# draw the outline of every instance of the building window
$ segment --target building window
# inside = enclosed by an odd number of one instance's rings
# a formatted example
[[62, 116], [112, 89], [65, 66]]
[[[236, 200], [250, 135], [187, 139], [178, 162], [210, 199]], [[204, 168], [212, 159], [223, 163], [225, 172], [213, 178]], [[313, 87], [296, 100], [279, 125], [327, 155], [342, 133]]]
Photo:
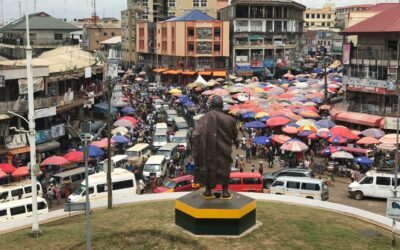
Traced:
[[322, 26], [325, 26], [325, 22], [322, 22]]
[[320, 19], [320, 14], [317, 14], [317, 19]]
[[168, 17], [175, 17], [175, 12], [168, 12]]
[[220, 47], [220, 43], [214, 43], [214, 53], [217, 53], [215, 52], [219, 53], [221, 48]]
[[326, 14], [322, 14], [322, 18], [325, 19], [326, 18]]
[[57, 40], [62, 40], [63, 38], [63, 34], [61, 33], [55, 33], [54, 35], [54, 39]]
[[314, 19], [315, 18], [315, 14], [311, 14], [311, 18]]
[[211, 54], [212, 52], [212, 43], [210, 42], [198, 42], [197, 45], [197, 54]]
[[310, 18], [310, 14], [306, 14], [306, 18]]
[[212, 37], [212, 29], [210, 28], [197, 28], [196, 31], [197, 39], [211, 39]]
[[207, 7], [207, 0], [201, 0], [201, 7]]
[[161, 33], [162, 38], [167, 38], [167, 29], [168, 28], [164, 27], [162, 29], [162, 35]]
[[162, 45], [161, 49], [162, 51], [166, 51], [167, 49], [167, 41], [162, 41]]
[[175, 41], [172, 41], [171, 44], [171, 52], [174, 53], [175, 53]]
[[115, 36], [115, 32], [111, 32], [111, 36], [114, 37]]
[[188, 42], [187, 44], [187, 48], [188, 52], [194, 52], [194, 42]]
[[171, 7], [175, 7], [175, 0], [169, 0], [169, 2], [168, 6]]
[[193, 27], [189, 27], [188, 29], [187, 27], [187, 33], [188, 35], [186, 36], [190, 37], [194, 37], [194, 28]]
[[331, 19], [331, 14], [326, 15], [328, 16], [328, 19]]
[[199, 7], [200, 5], [200, 0], [193, 0], [193, 7]]
[[103, 35], [106, 36], [107, 36], [107, 32], [104, 32]]
[[214, 38], [218, 38], [217, 37], [219, 38], [221, 35], [221, 31], [220, 27], [215, 27], [214, 30]]

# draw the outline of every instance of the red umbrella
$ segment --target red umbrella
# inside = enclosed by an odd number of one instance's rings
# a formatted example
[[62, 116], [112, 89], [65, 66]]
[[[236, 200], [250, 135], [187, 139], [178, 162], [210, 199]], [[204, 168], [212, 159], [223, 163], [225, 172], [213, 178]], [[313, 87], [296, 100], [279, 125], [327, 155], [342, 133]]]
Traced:
[[330, 132], [326, 131], [320, 131], [322, 132], [318, 132], [317, 135], [318, 137], [326, 139], [332, 136], [332, 134]]
[[343, 144], [347, 142], [347, 138], [343, 136], [338, 135], [334, 135], [332, 136], [327, 140], [331, 143], [339, 144]]
[[285, 93], [280, 95], [279, 96], [281, 100], [281, 98], [284, 99], [289, 99], [294, 97], [294, 95], [289, 93]]
[[70, 162], [76, 163], [81, 162], [83, 162], [83, 152], [79, 151], [72, 151], [74, 152], [70, 152], [64, 155], [64, 158], [68, 160]]
[[291, 139], [291, 138], [285, 135], [274, 135], [273, 137], [272, 135], [272, 140], [278, 143], [283, 144]]
[[24, 167], [20, 167], [15, 170], [12, 174], [13, 177], [20, 177], [30, 175], [30, 172], [28, 167], [26, 166]]
[[290, 140], [283, 144], [280, 148], [285, 151], [294, 152], [302, 152], [308, 149], [308, 146], [302, 142], [300, 141], [294, 140]]
[[125, 117], [121, 117], [119, 120], [123, 119], [121, 120], [127, 120], [131, 122], [133, 124], [131, 125], [136, 125], [138, 122], [139, 121], [135, 118], [128, 116], [123, 116]]
[[352, 140], [358, 140], [359, 138], [359, 136], [353, 133], [349, 132], [344, 135], [347, 139]]
[[3, 178], [7, 177], [9, 175], [5, 173], [6, 172], [0, 171], [0, 179]]
[[6, 173], [11, 173], [15, 171], [16, 169], [17, 168], [12, 165], [7, 163], [1, 163], [0, 166], [0, 170]]
[[309, 135], [308, 138], [309, 139], [317, 139], [317, 134], [315, 133], [313, 133]]
[[[101, 148], [107, 148], [108, 146], [108, 138], [105, 138], [99, 141], [95, 141], [90, 144], [93, 146], [95, 146]], [[112, 144], [115, 143], [115, 142], [112, 138], [111, 141]]]
[[346, 136], [346, 134], [350, 133], [350, 129], [347, 129], [349, 128], [342, 126], [338, 125], [333, 127], [330, 129], [331, 134], [333, 135], [337, 135]]
[[267, 120], [266, 124], [270, 127], [283, 126], [291, 122], [291, 120], [285, 117], [277, 116], [278, 117], [273, 117]]
[[366, 145], [379, 144], [379, 142], [376, 138], [372, 137], [365, 137], [361, 139], [356, 142], [357, 144], [362, 145]]
[[55, 165], [60, 166], [65, 165], [69, 163], [69, 161], [63, 157], [59, 156], [53, 156], [49, 157], [43, 161], [42, 162], [40, 165], [40, 166], [51, 165]]
[[294, 135], [298, 133], [298, 129], [294, 127], [290, 126], [286, 126], [282, 128], [282, 132], [287, 133], [285, 134], [290, 134]]

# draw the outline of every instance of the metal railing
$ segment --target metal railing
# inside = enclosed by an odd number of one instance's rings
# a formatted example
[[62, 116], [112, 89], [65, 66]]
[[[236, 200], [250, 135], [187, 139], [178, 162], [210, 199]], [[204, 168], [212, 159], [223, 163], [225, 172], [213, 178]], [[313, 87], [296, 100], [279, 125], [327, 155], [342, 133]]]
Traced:
[[349, 105], [348, 111], [355, 112], [364, 113], [381, 116], [396, 116], [397, 114], [397, 105], [380, 107], [382, 106], [378, 105], [368, 104], [357, 104], [353, 103]]
[[354, 48], [351, 55], [352, 59], [356, 59], [363, 60], [361, 59], [376, 60], [397, 60], [398, 55], [397, 51], [386, 51], [382, 49], [378, 49], [358, 48]]

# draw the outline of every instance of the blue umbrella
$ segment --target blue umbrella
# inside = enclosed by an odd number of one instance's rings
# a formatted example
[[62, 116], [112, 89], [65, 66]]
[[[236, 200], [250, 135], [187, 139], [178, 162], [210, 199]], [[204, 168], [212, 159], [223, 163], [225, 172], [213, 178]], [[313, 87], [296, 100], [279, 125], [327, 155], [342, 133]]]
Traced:
[[332, 128], [330, 127], [336, 126], [336, 124], [330, 120], [324, 119], [325, 120], [320, 120], [315, 123], [315, 125], [321, 128]]
[[294, 123], [290, 123], [285, 126], [287, 126], [296, 127], [294, 128], [298, 128], [301, 126], [299, 125]]
[[266, 127], [265, 123], [263, 123], [259, 121], [254, 121], [246, 123], [244, 127], [247, 128], [264, 128]]
[[122, 108], [121, 111], [126, 114], [133, 114], [135, 111], [132, 107], [126, 106]]
[[[93, 158], [100, 157], [104, 155], [104, 153], [100, 148], [93, 146], [90, 145], [89, 148], [89, 157]], [[78, 151], [82, 151], [83, 153], [83, 148], [80, 148], [81, 149]]]
[[323, 72], [323, 69], [321, 68], [317, 68], [313, 70], [313, 73], [319, 74]]
[[259, 121], [264, 122], [264, 123], [271, 117], [267, 116], [264, 116], [260, 118]]
[[323, 103], [322, 99], [315, 97], [313, 98], [311, 98], [310, 101], [318, 104], [322, 104]]
[[129, 141], [129, 139], [124, 136], [120, 135], [116, 135], [111, 138], [117, 143], [128, 143]]
[[309, 80], [306, 78], [301, 78], [297, 79], [299, 82], [306, 82]]
[[256, 114], [253, 112], [248, 112], [242, 115], [243, 120], [244, 119], [256, 118], [255, 117]]
[[313, 133], [312, 131], [308, 130], [304, 130], [300, 132], [297, 134], [297, 136], [302, 137], [306, 137]]
[[373, 162], [374, 161], [366, 157], [357, 157], [355, 160], [358, 164], [371, 165]]
[[253, 141], [256, 144], [261, 145], [265, 145], [271, 143], [271, 139], [269, 137], [265, 136], [257, 136], [259, 137], [255, 137]]

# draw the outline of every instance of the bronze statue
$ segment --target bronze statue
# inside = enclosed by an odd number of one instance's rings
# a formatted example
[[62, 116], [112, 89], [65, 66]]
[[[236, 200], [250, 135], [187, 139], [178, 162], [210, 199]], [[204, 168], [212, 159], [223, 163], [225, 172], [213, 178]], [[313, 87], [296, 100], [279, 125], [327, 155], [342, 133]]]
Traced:
[[196, 165], [195, 182], [199, 183], [205, 186], [205, 191], [202, 195], [206, 198], [214, 198], [211, 189], [215, 187], [217, 184], [221, 184], [223, 189], [221, 198], [229, 199], [231, 195], [228, 190], [230, 173], [232, 161], [232, 146], [237, 137], [237, 132], [235, 120], [233, 117], [222, 113], [223, 105], [223, 99], [219, 96], [214, 96], [211, 100], [211, 110], [201, 118], [199, 120], [194, 130], [192, 138], [193, 153], [194, 161]]

